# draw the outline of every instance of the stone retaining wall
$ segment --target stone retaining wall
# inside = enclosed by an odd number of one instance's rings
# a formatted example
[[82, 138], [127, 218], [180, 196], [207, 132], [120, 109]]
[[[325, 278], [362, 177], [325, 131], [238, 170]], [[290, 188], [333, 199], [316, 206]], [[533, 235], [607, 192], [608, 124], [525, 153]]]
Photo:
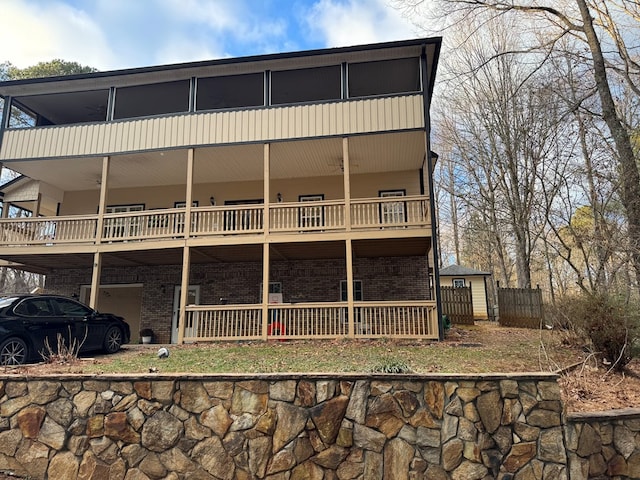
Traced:
[[[36, 479], [263, 479], [277, 480], [388, 479], [472, 479], [556, 480], [569, 478], [560, 394], [555, 375], [482, 376], [301, 374], [199, 376], [194, 375], [76, 376], [25, 378], [18, 376], [0, 376], [0, 468]], [[588, 426], [579, 433], [576, 427], [567, 427], [571, 453], [591, 460], [582, 446]], [[626, 460], [637, 454], [637, 429], [629, 428], [636, 436], [635, 451]], [[611, 437], [616, 445], [616, 427]]]
[[569, 414], [565, 429], [571, 480], [594, 479], [615, 479], [640, 478], [640, 409], [626, 409], [603, 412], [582, 414]]

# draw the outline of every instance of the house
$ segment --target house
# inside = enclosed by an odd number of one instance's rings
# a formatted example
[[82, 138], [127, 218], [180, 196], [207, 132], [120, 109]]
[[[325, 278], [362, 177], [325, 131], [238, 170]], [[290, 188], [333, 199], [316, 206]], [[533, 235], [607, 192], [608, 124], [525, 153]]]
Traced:
[[471, 268], [458, 265], [451, 265], [439, 269], [441, 287], [470, 287], [473, 307], [473, 320], [487, 320], [493, 317], [490, 305], [487, 284], [487, 279], [491, 277], [491, 273], [478, 270]]
[[290, 338], [389, 337], [442, 338], [438, 303], [437, 248], [433, 194], [429, 110], [441, 42], [440, 37], [378, 44], [255, 56], [0, 83], [3, 109], [0, 130], [0, 163], [22, 175], [21, 181], [2, 187], [5, 205], [28, 213], [29, 217], [11, 218], [6, 207], [0, 222], [0, 262], [46, 275], [46, 292], [75, 296], [98, 309], [125, 315], [135, 337], [141, 328], [152, 328], [157, 342]]

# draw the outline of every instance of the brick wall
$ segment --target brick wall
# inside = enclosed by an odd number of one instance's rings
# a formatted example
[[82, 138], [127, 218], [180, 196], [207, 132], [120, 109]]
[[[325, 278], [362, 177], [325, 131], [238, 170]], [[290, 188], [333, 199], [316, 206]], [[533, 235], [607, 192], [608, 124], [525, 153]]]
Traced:
[[[363, 281], [363, 301], [418, 300], [430, 300], [428, 284], [428, 262], [426, 257], [386, 257], [382, 258], [358, 258], [354, 260], [354, 279]], [[103, 285], [136, 283], [143, 284], [140, 328], [153, 327], [158, 342], [169, 342], [175, 285], [181, 284], [181, 265], [161, 265], [120, 268], [103, 268], [101, 279]], [[284, 302], [323, 302], [340, 300], [340, 281], [346, 279], [346, 267], [344, 259], [276, 261], [271, 262], [270, 281], [282, 283]], [[200, 286], [200, 304], [219, 304], [222, 297], [232, 304], [260, 303], [260, 286], [262, 282], [262, 264], [258, 262], [241, 262], [237, 263], [193, 264], [190, 271], [190, 284]], [[80, 294], [80, 286], [91, 284], [91, 269], [58, 270], [46, 278], [45, 290], [49, 293], [76, 296]]]

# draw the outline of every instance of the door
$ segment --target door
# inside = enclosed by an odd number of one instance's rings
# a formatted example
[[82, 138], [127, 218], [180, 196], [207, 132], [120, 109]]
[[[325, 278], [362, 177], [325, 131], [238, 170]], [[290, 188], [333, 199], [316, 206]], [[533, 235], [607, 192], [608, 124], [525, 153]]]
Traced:
[[51, 298], [54, 310], [58, 316], [64, 319], [70, 326], [72, 339], [76, 342], [75, 346], [84, 350], [97, 350], [102, 348], [102, 344], [106, 331], [106, 324], [96, 320], [93, 310], [82, 304], [73, 300], [64, 298]]
[[[311, 228], [324, 226], [324, 211], [323, 206], [309, 206], [299, 207], [299, 225], [303, 228]], [[324, 195], [305, 195], [299, 197], [299, 202], [316, 202], [324, 200]]]
[[[405, 201], [386, 201], [381, 202], [380, 213], [380, 220], [382, 224], [395, 224], [399, 225], [404, 223], [406, 221], [405, 210]], [[378, 195], [382, 198], [397, 197], [401, 197], [405, 196], [405, 190], [391, 190], [389, 191], [380, 191]]]
[[[177, 343], [178, 339], [178, 321], [180, 309], [181, 286], [175, 286], [174, 295], [172, 320], [171, 339], [171, 343]], [[199, 299], [200, 285], [189, 285], [188, 290], [187, 305], [199, 304]], [[194, 325], [187, 323], [185, 326], [185, 336], [192, 336], [195, 334], [194, 330]]]
[[242, 205], [251, 205], [262, 204], [264, 203], [263, 199], [250, 199], [248, 200], [225, 201], [225, 206], [238, 206], [236, 209], [226, 211], [224, 219], [224, 229], [228, 231], [231, 230], [252, 230], [261, 229], [263, 223], [262, 221], [263, 209], [244, 209], [240, 207]]
[[[176, 216], [174, 226], [174, 233], [184, 233], [184, 225], [185, 213], [180, 215]], [[186, 202], [174, 202], [174, 208], [186, 208]], [[192, 220], [191, 231], [195, 231], [196, 224], [195, 223], [195, 218]], [[199, 207], [199, 202], [197, 201], [192, 201], [192, 207]]]
[[[95, 307], [99, 312], [106, 313], [111, 313], [123, 317], [130, 328], [131, 336], [130, 342], [133, 344], [138, 343], [139, 339], [140, 322], [142, 306], [142, 298], [143, 284], [119, 284], [117, 285], [101, 285], [98, 292], [97, 303]], [[89, 304], [91, 289], [89, 285], [81, 286], [80, 297], [80, 301], [85, 304]]]
[[[139, 232], [139, 217], [123, 217], [119, 218], [105, 218], [104, 229], [104, 238], [116, 240], [131, 237], [136, 237]], [[105, 210], [105, 214], [116, 213], [122, 213], [142, 211], [144, 210], [144, 205], [140, 204], [138, 205], [107, 206]]]
[[53, 353], [57, 353], [58, 339], [59, 334], [62, 340], [67, 346], [74, 333], [70, 331], [71, 325], [68, 319], [58, 314], [53, 306], [47, 298], [39, 298], [35, 297], [26, 299], [16, 306], [14, 310], [15, 314], [21, 317], [22, 324], [32, 340], [36, 355], [42, 352], [46, 354]]

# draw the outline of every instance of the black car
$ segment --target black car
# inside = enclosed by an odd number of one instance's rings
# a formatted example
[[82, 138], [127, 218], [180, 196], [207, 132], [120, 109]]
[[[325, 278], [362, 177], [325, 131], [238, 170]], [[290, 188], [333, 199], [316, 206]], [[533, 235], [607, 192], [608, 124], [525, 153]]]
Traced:
[[118, 351], [122, 345], [130, 341], [130, 328], [123, 318], [110, 314], [100, 313], [71, 298], [54, 295], [17, 295], [0, 298], [0, 365], [19, 365], [29, 361], [42, 360], [41, 352], [48, 352], [48, 346], [56, 353], [59, 337], [68, 347], [75, 340], [81, 352], [100, 350], [110, 353]]

